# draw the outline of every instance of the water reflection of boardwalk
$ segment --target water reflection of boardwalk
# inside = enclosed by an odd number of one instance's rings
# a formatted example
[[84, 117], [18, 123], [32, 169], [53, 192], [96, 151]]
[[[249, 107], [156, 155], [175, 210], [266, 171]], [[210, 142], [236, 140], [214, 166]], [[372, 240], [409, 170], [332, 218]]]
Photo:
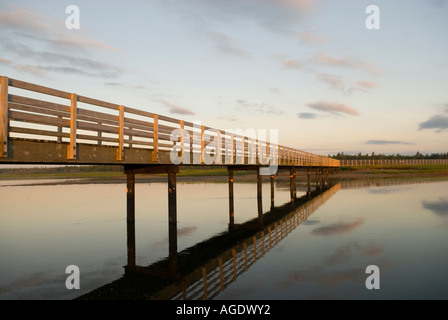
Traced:
[[[168, 299], [212, 299], [227, 286], [231, 283], [237, 280], [238, 276], [248, 270], [257, 260], [274, 247], [290, 233], [302, 223], [324, 203], [340, 189], [340, 184], [337, 184], [298, 207], [282, 218], [258, 232], [256, 234], [221, 254], [185, 277], [185, 281], [182, 286], [181, 290], [172, 290], [179, 285], [164, 290], [156, 296], [157, 298]], [[172, 295], [176, 291], [181, 291], [176, 294]]]
[[179, 266], [177, 275], [167, 272], [170, 263], [169, 259], [162, 260], [148, 267], [135, 267], [130, 270], [120, 279], [79, 298], [84, 299], [212, 299], [234, 281], [303, 222], [325, 202], [340, 189], [340, 184], [312, 192], [308, 195], [295, 199], [294, 203], [289, 203], [265, 213], [263, 217], [264, 224], [260, 227], [256, 218], [238, 226], [233, 230], [211, 238], [179, 253], [177, 260]]

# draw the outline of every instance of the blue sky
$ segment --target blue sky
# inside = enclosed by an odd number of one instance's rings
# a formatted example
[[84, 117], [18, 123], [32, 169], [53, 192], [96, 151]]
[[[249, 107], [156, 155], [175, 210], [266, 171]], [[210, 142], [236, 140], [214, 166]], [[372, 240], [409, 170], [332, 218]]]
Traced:
[[[1, 1], [0, 5], [0, 74], [6, 76], [190, 121], [199, 121], [214, 128], [274, 128], [279, 129], [279, 144], [326, 155], [342, 151], [348, 153], [428, 153], [448, 151], [448, 0], [411, 1], [359, 0], [344, 1], [318, 0], [190, 0], [110, 1]], [[65, 27], [66, 7], [72, 4], [80, 8], [80, 30], [69, 30]], [[380, 30], [369, 30], [365, 27], [366, 7], [373, 4], [380, 9]]]

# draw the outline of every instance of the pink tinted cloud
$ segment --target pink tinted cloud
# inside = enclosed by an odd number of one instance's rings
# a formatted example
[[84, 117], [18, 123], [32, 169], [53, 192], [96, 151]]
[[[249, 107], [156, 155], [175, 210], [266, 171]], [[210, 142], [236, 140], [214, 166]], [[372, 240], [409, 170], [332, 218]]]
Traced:
[[335, 114], [343, 113], [356, 116], [360, 114], [359, 113], [351, 107], [346, 104], [331, 102], [320, 101], [316, 102], [308, 103], [307, 106], [313, 109]]

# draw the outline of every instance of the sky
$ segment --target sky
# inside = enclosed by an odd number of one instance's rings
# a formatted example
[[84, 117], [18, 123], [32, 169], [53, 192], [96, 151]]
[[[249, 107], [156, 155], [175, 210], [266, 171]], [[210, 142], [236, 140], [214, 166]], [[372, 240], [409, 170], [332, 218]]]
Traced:
[[[279, 144], [323, 155], [341, 152], [352, 154], [363, 153], [407, 154], [448, 152], [448, 0], [342, 0], [194, 0], [62, 1], [0, 0], [0, 75], [193, 122], [220, 129], [278, 129]], [[70, 4], [79, 7], [79, 28], [67, 29], [66, 20], [73, 21], [66, 9]], [[375, 4], [379, 13], [379, 30], [365, 27], [373, 13], [365, 8]]]

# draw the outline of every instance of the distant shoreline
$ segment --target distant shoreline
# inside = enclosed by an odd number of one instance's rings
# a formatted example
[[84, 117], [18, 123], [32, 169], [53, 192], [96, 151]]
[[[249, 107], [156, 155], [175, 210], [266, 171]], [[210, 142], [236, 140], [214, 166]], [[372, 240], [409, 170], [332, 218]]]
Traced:
[[[329, 179], [344, 180], [383, 179], [439, 177], [444, 177], [448, 178], [448, 165], [446, 168], [438, 169], [425, 168], [423, 169], [402, 168], [398, 169], [383, 169], [379, 168], [361, 169], [336, 169], [328, 175]], [[126, 183], [126, 175], [121, 172], [84, 172], [82, 173], [65, 173], [57, 174], [53, 173], [49, 174], [42, 173], [38, 174], [0, 174], [0, 182], [10, 181], [31, 180], [62, 180], [57, 182], [38, 183], [47, 185], [52, 184], [81, 184], [104, 183]], [[203, 182], [214, 183], [222, 183], [227, 182], [228, 176], [224, 170], [211, 170], [208, 172], [198, 170], [189, 174], [182, 173], [177, 176], [178, 182], [184, 182], [199, 183]], [[136, 183], [166, 182], [166, 175], [162, 174], [154, 175], [148, 175], [138, 174], [136, 177]], [[234, 179], [236, 183], [241, 182], [252, 182], [256, 181], [256, 175], [251, 171], [236, 171]], [[281, 170], [275, 177], [275, 181], [289, 181], [289, 170]], [[296, 178], [298, 183], [307, 181], [307, 175], [305, 170], [296, 170]], [[312, 183], [316, 180], [316, 173], [312, 171], [311, 176]], [[263, 182], [269, 181], [269, 176], [263, 176]], [[20, 184], [21, 185], [28, 185], [28, 183]], [[321, 177], [325, 178], [325, 174]]]

